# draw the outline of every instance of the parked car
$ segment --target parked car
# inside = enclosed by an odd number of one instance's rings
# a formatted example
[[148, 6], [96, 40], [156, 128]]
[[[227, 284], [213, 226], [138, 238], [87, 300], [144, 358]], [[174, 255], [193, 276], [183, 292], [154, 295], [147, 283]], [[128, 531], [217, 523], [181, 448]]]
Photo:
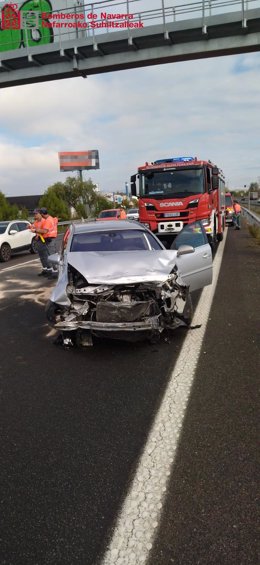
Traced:
[[28, 250], [32, 253], [36, 253], [35, 241], [35, 234], [31, 232], [28, 228], [30, 222], [23, 220], [14, 220], [12, 221], [0, 221], [0, 261], [5, 262], [9, 261], [12, 255], [17, 252], [25, 250]]
[[234, 219], [234, 214], [233, 199], [231, 193], [226, 193], [225, 196], [225, 219], [226, 225], [232, 225], [234, 224], [233, 217]]
[[114, 209], [102, 210], [99, 215], [97, 219], [97, 221], [100, 220], [109, 220], [109, 221], [125, 219], [126, 218], [126, 214], [124, 210], [119, 208], [118, 209]]
[[192, 310], [190, 292], [212, 283], [212, 255], [203, 226], [198, 222], [185, 227], [176, 238], [174, 243], [175, 249], [166, 250], [160, 241], [145, 227], [132, 221], [124, 220], [120, 222], [114, 221], [109, 224], [92, 222], [71, 225], [61, 249], [61, 253], [50, 256], [50, 261], [59, 265], [59, 277], [46, 308], [47, 318], [50, 325], [60, 331], [61, 342], [68, 345], [91, 345], [93, 336], [132, 340], [147, 338], [156, 340], [166, 328], [173, 329], [182, 324], [191, 324]]
[[139, 209], [137, 208], [130, 208], [127, 212], [127, 219], [130, 219], [138, 221], [139, 219]]

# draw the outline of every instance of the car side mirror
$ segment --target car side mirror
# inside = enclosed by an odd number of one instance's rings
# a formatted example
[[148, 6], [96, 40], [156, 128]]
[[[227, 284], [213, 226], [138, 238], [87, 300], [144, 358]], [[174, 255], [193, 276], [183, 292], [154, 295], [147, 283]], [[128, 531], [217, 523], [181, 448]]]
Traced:
[[16, 230], [11, 229], [9, 232], [9, 235], [14, 235], [19, 232]]
[[188, 254], [193, 253], [195, 252], [195, 248], [190, 245], [182, 245], [178, 248], [177, 253], [177, 257]]

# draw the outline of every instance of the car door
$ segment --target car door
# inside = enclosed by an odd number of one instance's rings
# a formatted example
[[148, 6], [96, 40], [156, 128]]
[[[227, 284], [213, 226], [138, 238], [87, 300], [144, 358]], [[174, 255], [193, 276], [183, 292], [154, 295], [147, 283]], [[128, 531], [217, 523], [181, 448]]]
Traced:
[[18, 222], [11, 222], [8, 227], [8, 230], [6, 239], [9, 244], [11, 248], [11, 249], [15, 249], [19, 247], [20, 246], [19, 239], [19, 229], [17, 223]]
[[22, 247], [28, 247], [30, 246], [33, 235], [31, 231], [28, 228], [28, 222], [24, 221], [19, 221], [18, 223], [17, 221], [19, 232], [19, 242], [20, 240], [19, 246]]
[[[206, 233], [201, 222], [198, 221], [191, 224], [186, 225], [173, 242], [171, 249], [176, 249], [180, 254], [177, 254], [176, 263], [180, 276], [185, 284], [189, 285], [191, 291], [197, 290], [212, 283], [212, 273], [213, 269], [212, 264], [212, 251], [207, 239]], [[191, 246], [194, 250], [193, 252], [181, 254], [181, 251], [182, 246]]]

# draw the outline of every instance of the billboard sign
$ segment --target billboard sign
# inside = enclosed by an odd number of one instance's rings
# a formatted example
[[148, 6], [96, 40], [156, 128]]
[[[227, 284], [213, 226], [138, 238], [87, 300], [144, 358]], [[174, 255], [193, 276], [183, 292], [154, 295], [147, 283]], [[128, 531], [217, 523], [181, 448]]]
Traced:
[[59, 156], [60, 170], [61, 172], [70, 171], [78, 171], [95, 169], [99, 169], [99, 154], [98, 150], [86, 150], [88, 151], [66, 152], [59, 152]]
[[9, 2], [4, 0], [0, 0], [0, 52], [15, 50], [25, 47], [36, 47], [55, 42], [61, 39], [66, 40], [81, 36], [81, 32], [85, 30], [87, 26], [85, 19], [84, 3], [83, 0], [77, 0], [72, 7], [72, 0], [27, 0], [23, 2]]

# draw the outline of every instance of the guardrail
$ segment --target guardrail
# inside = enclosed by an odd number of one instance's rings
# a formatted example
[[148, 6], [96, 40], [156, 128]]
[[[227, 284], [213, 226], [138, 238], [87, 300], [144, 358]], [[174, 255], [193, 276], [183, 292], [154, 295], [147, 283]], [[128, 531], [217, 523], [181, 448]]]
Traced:
[[250, 225], [255, 225], [260, 226], [260, 216], [259, 216], [246, 208], [242, 207], [242, 214], [243, 216]]

